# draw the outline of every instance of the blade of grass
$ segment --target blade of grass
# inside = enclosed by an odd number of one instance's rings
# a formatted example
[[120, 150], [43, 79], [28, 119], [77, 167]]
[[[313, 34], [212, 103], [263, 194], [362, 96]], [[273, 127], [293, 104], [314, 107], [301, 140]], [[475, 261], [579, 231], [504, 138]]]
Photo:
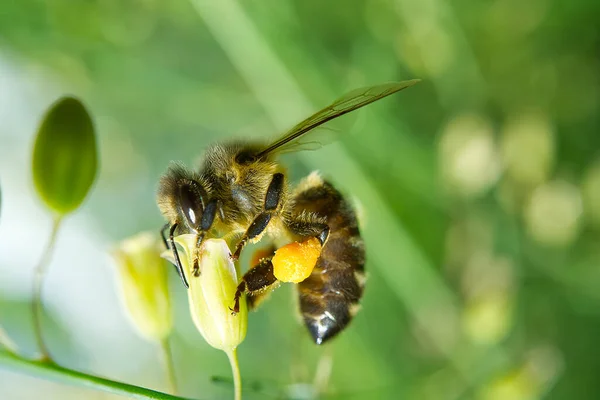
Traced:
[[135, 399], [183, 400], [184, 398], [171, 395], [145, 388], [119, 382], [87, 374], [62, 367], [52, 363], [34, 360], [28, 360], [5, 351], [0, 350], [0, 367], [15, 372], [21, 372], [30, 375], [53, 381], [102, 391]]

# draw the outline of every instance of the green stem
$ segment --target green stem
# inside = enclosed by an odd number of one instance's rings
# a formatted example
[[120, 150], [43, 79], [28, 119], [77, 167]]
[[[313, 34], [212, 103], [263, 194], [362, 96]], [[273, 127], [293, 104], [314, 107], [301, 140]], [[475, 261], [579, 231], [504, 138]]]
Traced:
[[234, 384], [235, 397], [233, 398], [236, 400], [242, 400], [242, 386], [241, 377], [237, 355], [237, 349], [233, 349], [226, 352], [231, 366]]
[[0, 326], [0, 345], [1, 345], [7, 350], [11, 353], [15, 354], [19, 351], [17, 346], [8, 335], [2, 326]]
[[314, 381], [313, 385], [316, 390], [319, 397], [324, 395], [328, 387], [332, 369], [333, 362], [332, 349], [331, 345], [324, 347], [320, 356], [315, 374]]
[[170, 392], [174, 394], [178, 393], [177, 387], [177, 383], [172, 353], [168, 337], [161, 341], [161, 346], [165, 371], [167, 376], [167, 380]]
[[46, 361], [30, 360], [24, 359], [14, 354], [0, 350], [0, 367], [14, 372], [18, 371], [37, 377], [76, 386], [99, 390], [110, 393], [136, 399], [182, 400], [183, 398], [132, 385], [106, 379], [61, 367], [51, 362]]
[[56, 217], [53, 222], [52, 228], [49, 240], [43, 252], [40, 260], [34, 271], [32, 303], [32, 309], [34, 332], [38, 347], [41, 353], [41, 361], [51, 361], [51, 357], [47, 347], [43, 339], [41, 321], [43, 309], [41, 299], [42, 289], [45, 275], [55, 246], [57, 235], [61, 220], [61, 217]]

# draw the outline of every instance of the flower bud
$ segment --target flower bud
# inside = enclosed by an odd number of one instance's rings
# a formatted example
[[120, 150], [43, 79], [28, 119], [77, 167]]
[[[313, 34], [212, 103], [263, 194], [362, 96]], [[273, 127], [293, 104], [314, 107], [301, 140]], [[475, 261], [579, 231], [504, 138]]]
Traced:
[[[196, 243], [196, 234], [185, 234], [174, 238], [180, 250], [179, 254], [183, 269], [189, 284], [188, 297], [191, 315], [196, 326], [204, 338], [212, 347], [226, 351], [234, 349], [244, 340], [247, 329], [247, 308], [245, 295], [241, 297], [239, 312], [233, 316], [231, 308], [234, 304], [234, 298], [238, 283], [236, 268], [231, 258], [231, 254], [226, 242], [221, 239], [210, 239], [204, 241], [200, 250], [199, 260], [200, 276], [192, 276], [191, 271]], [[163, 252], [164, 257], [174, 263], [172, 251]]]
[[161, 244], [155, 233], [143, 232], [120, 243], [119, 247], [112, 253], [117, 263], [124, 302], [130, 318], [142, 336], [150, 340], [157, 341], [163, 340], [170, 334], [173, 324], [173, 320], [168, 290], [167, 271], [167, 265], [161, 257]]

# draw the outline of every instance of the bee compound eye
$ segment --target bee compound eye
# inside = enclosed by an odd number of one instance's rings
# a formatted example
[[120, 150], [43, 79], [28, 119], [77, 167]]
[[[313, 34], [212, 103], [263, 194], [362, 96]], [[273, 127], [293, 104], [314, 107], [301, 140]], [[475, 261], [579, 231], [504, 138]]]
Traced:
[[197, 227], [200, 223], [202, 217], [203, 209], [202, 200], [201, 196], [197, 190], [194, 190], [194, 187], [188, 184], [180, 185], [179, 193], [179, 197], [181, 210], [188, 223], [191, 227]]

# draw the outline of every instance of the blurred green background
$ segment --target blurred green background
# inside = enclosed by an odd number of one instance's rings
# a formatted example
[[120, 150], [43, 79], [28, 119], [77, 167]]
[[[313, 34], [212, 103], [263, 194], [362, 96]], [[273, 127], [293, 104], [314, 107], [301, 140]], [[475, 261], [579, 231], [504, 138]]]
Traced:
[[[421, 78], [424, 82], [335, 122], [332, 126], [347, 132], [337, 144], [284, 158], [295, 181], [316, 168], [356, 201], [364, 218], [369, 277], [361, 311], [347, 330], [327, 348], [314, 346], [296, 319], [291, 285], [282, 286], [250, 319], [247, 339], [238, 349], [247, 398], [313, 398], [315, 375], [324, 376], [327, 365], [318, 361], [325, 350], [332, 353], [332, 374], [323, 399], [595, 399], [600, 396], [600, 179], [600, 31], [600, 2], [587, 1], [531, 0], [454, 1], [424, 0], [167, 1], [149, 0], [3, 0], [0, 5], [0, 175], [3, 195], [0, 223], [0, 323], [27, 354], [34, 351], [28, 302], [33, 267], [49, 234], [51, 220], [35, 199], [30, 174], [30, 155], [36, 128], [45, 107], [67, 92], [82, 99], [96, 120], [101, 157], [99, 178], [82, 210], [65, 221], [45, 290], [47, 341], [59, 364], [159, 390], [167, 390], [157, 348], [138, 337], [124, 313], [109, 252], [117, 242], [140, 231], [159, 228], [163, 222], [154, 201], [156, 182], [172, 159], [192, 164], [210, 141], [234, 137], [267, 137], [283, 131], [352, 88], [394, 80]], [[231, 376], [225, 355], [205, 344], [190, 322], [184, 290], [174, 272], [170, 271], [177, 326], [172, 340], [182, 395], [204, 399], [231, 399], [232, 386], [210, 382], [212, 376]], [[113, 399], [112, 395], [51, 383], [0, 369], [0, 398]]]

